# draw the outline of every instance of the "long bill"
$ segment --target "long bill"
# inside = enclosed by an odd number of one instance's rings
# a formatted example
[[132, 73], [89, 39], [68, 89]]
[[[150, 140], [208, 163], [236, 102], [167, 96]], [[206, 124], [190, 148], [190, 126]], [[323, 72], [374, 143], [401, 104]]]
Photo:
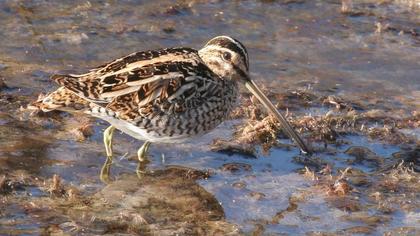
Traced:
[[255, 81], [251, 80], [247, 75], [248, 79], [245, 83], [245, 86], [251, 93], [257, 97], [259, 101], [263, 104], [268, 111], [272, 113], [281, 124], [283, 128], [287, 135], [297, 143], [301, 150], [303, 152], [307, 154], [311, 154], [312, 152], [305, 143], [296, 132], [289, 123], [284, 116], [280, 113], [278, 111], [275, 107], [254, 82]]

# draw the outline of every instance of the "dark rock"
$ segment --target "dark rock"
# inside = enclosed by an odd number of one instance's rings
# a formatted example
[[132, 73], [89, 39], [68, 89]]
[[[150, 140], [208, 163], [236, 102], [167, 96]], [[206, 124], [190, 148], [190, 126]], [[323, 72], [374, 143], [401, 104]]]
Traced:
[[250, 171], [252, 170], [252, 166], [248, 164], [242, 163], [229, 163], [225, 164], [221, 167], [222, 171], [237, 172], [242, 170], [245, 171]]

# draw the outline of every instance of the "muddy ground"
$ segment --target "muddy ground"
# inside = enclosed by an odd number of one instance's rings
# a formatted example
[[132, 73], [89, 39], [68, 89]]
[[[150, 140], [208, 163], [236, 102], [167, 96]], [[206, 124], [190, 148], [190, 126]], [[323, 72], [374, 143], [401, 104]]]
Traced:
[[[420, 2], [415, 0], [311, 1], [300, 0], [258, 1], [31, 1], [10, 0], [0, 2], [0, 168], [0, 235], [311, 235], [420, 235], [420, 140]], [[117, 131], [114, 146], [116, 156], [111, 171], [113, 181], [106, 185], [98, 177], [106, 155], [102, 142], [102, 132], [107, 126], [105, 121], [59, 112], [47, 113], [27, 111], [26, 104], [57, 87], [49, 78], [54, 73], [82, 73], [100, 64], [135, 51], [183, 45], [199, 48], [210, 38], [223, 33], [241, 39], [250, 53], [251, 74], [267, 95], [315, 150], [313, 157], [302, 155], [277, 124], [244, 88], [237, 106], [228, 120], [211, 133], [187, 143], [176, 145], [152, 144], [147, 173], [139, 179], [136, 173], [136, 150], [143, 143]]]

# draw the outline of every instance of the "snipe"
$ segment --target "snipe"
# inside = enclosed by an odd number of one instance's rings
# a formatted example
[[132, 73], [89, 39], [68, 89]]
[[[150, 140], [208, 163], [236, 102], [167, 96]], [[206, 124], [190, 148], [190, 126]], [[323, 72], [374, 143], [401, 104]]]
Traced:
[[281, 124], [287, 135], [295, 141], [303, 152], [310, 153], [309, 149], [287, 121], [277, 110], [249, 76], [249, 60], [247, 51], [243, 45], [237, 40], [227, 36], [219, 36], [210, 40], [202, 49], [198, 50], [183, 47], [139, 52], [120, 58], [96, 68], [85, 74], [77, 75], [56, 75], [52, 77], [61, 87], [44, 98], [32, 104], [44, 111], [59, 110], [74, 112], [83, 112], [104, 120], [112, 124], [104, 131], [104, 141], [108, 158], [101, 173], [102, 181], [108, 181], [109, 168], [112, 161], [112, 136], [115, 128], [137, 139], [146, 141], [137, 153], [140, 163], [144, 162], [147, 151], [151, 142], [166, 143], [184, 142], [194, 136], [200, 135], [210, 131], [225, 120], [227, 116], [234, 106], [238, 93], [238, 84], [244, 84], [277, 119]]

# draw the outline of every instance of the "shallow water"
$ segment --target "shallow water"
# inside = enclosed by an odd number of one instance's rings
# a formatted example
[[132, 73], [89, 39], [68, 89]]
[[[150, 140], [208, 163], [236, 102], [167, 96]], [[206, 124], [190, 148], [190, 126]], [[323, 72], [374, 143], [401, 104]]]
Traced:
[[[22, 184], [10, 193], [0, 195], [0, 234], [38, 234], [53, 230], [73, 234], [139, 233], [144, 229], [119, 228], [103, 230], [99, 223], [82, 225], [75, 231], [68, 222], [78, 222], [86, 212], [75, 210], [73, 204], [65, 210], [59, 201], [51, 203], [50, 194], [40, 187], [55, 174], [59, 175], [66, 186], [73, 186], [91, 202], [96, 203], [96, 196], [107, 186], [100, 182], [98, 175], [104, 159], [102, 132], [107, 123], [97, 120], [61, 114], [50, 117], [31, 117], [20, 109], [37, 98], [38, 94], [53, 90], [56, 86], [49, 78], [51, 74], [66, 72], [79, 73], [134, 51], [183, 45], [199, 48], [212, 37], [225, 34], [235, 37], [245, 44], [249, 52], [252, 77], [284, 103], [278, 106], [289, 109], [296, 116], [325, 115], [332, 106], [315, 104], [315, 100], [307, 102], [303, 108], [299, 100], [281, 95], [291, 91], [309, 91], [318, 97], [334, 95], [362, 106], [364, 110], [377, 109], [385, 111], [387, 116], [412, 119], [418, 128], [405, 128], [406, 133], [418, 133], [420, 102], [420, 1], [355, 1], [351, 12], [341, 13], [341, 1], [282, 0], [278, 1], [48, 1], [43, 0], [23, 1], [0, 1], [0, 3], [0, 145], [0, 176], [6, 175]], [[305, 165], [314, 170], [307, 161], [296, 161], [297, 149], [274, 147], [267, 154], [258, 146], [257, 159], [242, 155], [211, 152], [209, 146], [215, 138], [230, 139], [235, 125], [244, 123], [245, 119], [226, 121], [212, 133], [188, 143], [177, 145], [152, 144], [150, 170], [161, 170], [173, 165], [209, 171], [211, 177], [197, 180], [198, 186], [202, 187], [222, 206], [224, 214], [216, 219], [222, 226], [214, 228], [211, 222], [213, 216], [203, 216], [202, 228], [214, 232], [223, 232], [273, 234], [357, 233], [362, 234], [415, 234], [419, 232], [420, 213], [418, 192], [406, 186], [398, 188], [397, 194], [384, 193], [388, 202], [375, 202], [370, 195], [385, 188], [378, 176], [389, 174], [383, 168], [396, 162], [393, 153], [412, 149], [419, 144], [418, 135], [414, 137], [414, 143], [394, 143], [385, 138], [369, 138], [362, 134], [339, 135], [342, 145], [329, 145], [329, 149], [317, 152], [316, 159], [333, 166], [333, 175], [339, 175], [339, 170], [349, 166], [366, 174], [369, 184], [354, 187], [361, 193], [352, 193], [358, 202], [357, 210], [340, 207], [336, 199], [331, 199], [317, 183], [299, 172]], [[118, 133], [114, 145], [116, 154], [112, 177], [130, 183], [132, 177], [124, 177], [127, 173], [133, 174], [137, 164], [133, 159], [140, 142]], [[383, 161], [367, 160], [359, 162], [345, 151], [354, 146], [367, 147]], [[93, 124], [93, 135], [79, 142], [76, 128], [85, 123]], [[95, 216], [106, 222], [115, 212], [136, 210], [124, 205], [114, 209], [108, 214], [99, 214]], [[393, 210], [387, 213], [376, 206], [390, 203]], [[151, 181], [138, 186], [146, 189], [160, 186]], [[418, 173], [414, 173], [408, 183], [418, 184]], [[148, 233], [174, 234], [173, 228], [168, 231], [152, 231]], [[190, 223], [185, 228], [201, 227], [200, 222]], [[403, 196], [409, 196], [411, 203], [399, 202]], [[198, 234], [203, 231], [185, 231], [180, 234]], [[131, 201], [135, 201], [137, 195], [129, 191]], [[50, 203], [51, 212], [41, 208]], [[159, 214], [153, 211], [151, 218], [159, 218]], [[296, 207], [289, 199], [298, 199]], [[1, 85], [2, 77], [8, 88]], [[157, 228], [163, 226], [154, 222]], [[323, 146], [321, 142], [313, 145]]]

